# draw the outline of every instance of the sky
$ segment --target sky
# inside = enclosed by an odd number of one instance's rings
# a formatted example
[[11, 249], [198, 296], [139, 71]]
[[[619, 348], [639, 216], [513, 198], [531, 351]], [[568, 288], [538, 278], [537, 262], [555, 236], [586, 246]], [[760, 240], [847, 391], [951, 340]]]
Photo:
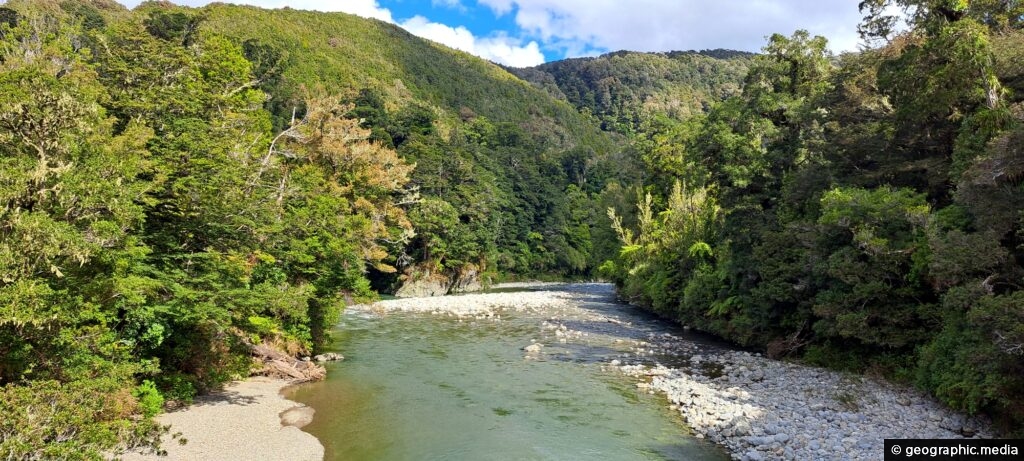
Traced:
[[[591, 56], [618, 50], [645, 51], [693, 50], [723, 48], [756, 52], [766, 43], [766, 38], [776, 32], [788, 35], [799, 28], [828, 38], [833, 52], [854, 51], [858, 47], [857, 25], [861, 17], [857, 7], [859, 0], [226, 0], [230, 3], [248, 4], [269, 8], [291, 7], [297, 9], [345, 12], [394, 23], [414, 34], [501, 64], [517, 67], [527, 67], [550, 61], [574, 57]], [[206, 0], [172, 0], [178, 4], [198, 6], [210, 3]], [[118, 0], [133, 8], [141, 0]]]

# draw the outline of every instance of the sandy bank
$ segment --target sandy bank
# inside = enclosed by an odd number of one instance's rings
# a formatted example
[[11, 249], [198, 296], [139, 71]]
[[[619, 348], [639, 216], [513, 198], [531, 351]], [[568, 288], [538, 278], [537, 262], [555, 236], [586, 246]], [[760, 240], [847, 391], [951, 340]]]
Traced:
[[180, 432], [187, 443], [182, 445], [168, 434], [164, 439], [163, 447], [168, 453], [167, 457], [130, 453], [121, 457], [126, 461], [180, 460], [185, 461], [257, 460], [270, 461], [318, 461], [323, 459], [324, 448], [316, 438], [294, 426], [282, 426], [282, 418], [300, 424], [304, 421], [308, 422], [308, 409], [281, 396], [280, 391], [290, 383], [266, 378], [253, 378], [226, 386], [224, 390], [198, 399], [193, 405], [180, 410], [159, 415], [157, 422], [171, 425], [170, 434]]

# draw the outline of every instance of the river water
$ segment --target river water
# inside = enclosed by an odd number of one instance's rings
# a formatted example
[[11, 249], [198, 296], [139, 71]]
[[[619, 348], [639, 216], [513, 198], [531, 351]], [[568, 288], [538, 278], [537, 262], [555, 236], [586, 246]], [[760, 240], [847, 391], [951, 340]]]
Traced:
[[[327, 380], [291, 388], [286, 397], [310, 405], [316, 412], [313, 422], [304, 428], [323, 442], [327, 460], [728, 460], [722, 449], [692, 436], [677, 412], [669, 409], [663, 397], [650, 395], [636, 387], [634, 380], [602, 366], [614, 358], [627, 362], [667, 362], [673, 357], [637, 356], [634, 345], [653, 332], [680, 332], [628, 306], [614, 302], [609, 285], [571, 285], [564, 290], [585, 290], [584, 300], [573, 305], [526, 311], [500, 310], [500, 319], [450, 317], [419, 313], [374, 313], [356, 310], [347, 311], [334, 334], [334, 349], [346, 355], [345, 361], [328, 365]], [[535, 341], [546, 344], [541, 354], [527, 354], [521, 349]], [[555, 334], [554, 323], [571, 328], [578, 336]]]

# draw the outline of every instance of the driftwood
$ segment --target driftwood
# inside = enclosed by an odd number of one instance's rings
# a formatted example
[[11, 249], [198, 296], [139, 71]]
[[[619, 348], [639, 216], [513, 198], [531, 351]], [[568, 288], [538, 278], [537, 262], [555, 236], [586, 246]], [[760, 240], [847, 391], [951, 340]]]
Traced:
[[301, 360], [291, 356], [264, 344], [254, 345], [249, 344], [249, 348], [255, 360], [259, 364], [259, 368], [254, 371], [252, 375], [265, 376], [297, 382], [302, 382], [322, 380], [326, 375], [326, 368], [307, 359]]

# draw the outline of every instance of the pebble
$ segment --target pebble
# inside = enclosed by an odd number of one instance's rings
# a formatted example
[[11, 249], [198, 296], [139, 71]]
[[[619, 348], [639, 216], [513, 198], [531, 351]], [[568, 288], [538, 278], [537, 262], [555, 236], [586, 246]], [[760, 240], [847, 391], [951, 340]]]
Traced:
[[653, 376], [648, 389], [664, 394], [697, 434], [721, 444], [733, 454], [734, 459], [825, 459], [876, 460], [884, 438], [934, 438], [993, 437], [987, 422], [959, 415], [926, 396], [915, 391], [877, 380], [767, 359], [756, 354], [714, 349], [677, 338], [658, 337], [656, 352], [662, 354], [675, 351], [691, 351], [689, 365], [678, 368], [652, 367], [639, 364], [617, 366], [623, 373], [640, 378]]

